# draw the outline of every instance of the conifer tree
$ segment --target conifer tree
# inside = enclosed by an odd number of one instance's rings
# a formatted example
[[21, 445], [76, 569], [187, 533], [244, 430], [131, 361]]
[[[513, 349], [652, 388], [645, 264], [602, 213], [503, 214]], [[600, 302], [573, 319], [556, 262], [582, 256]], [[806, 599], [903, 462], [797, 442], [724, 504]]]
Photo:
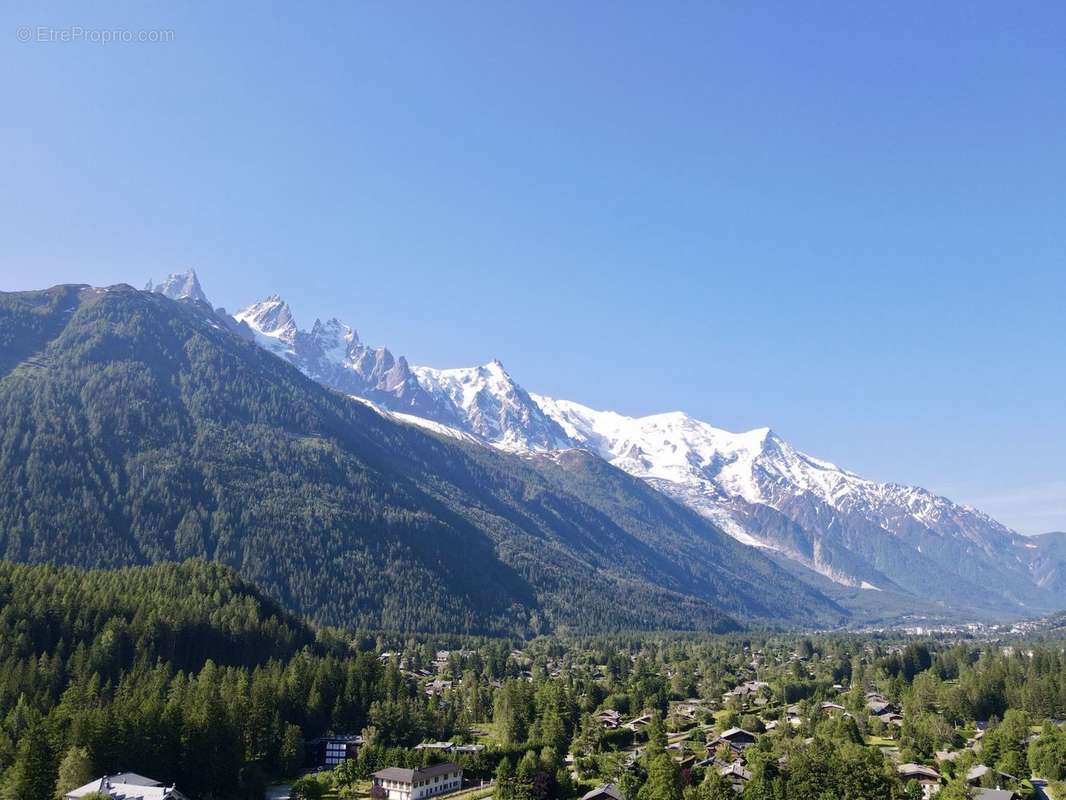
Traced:
[[57, 774], [55, 758], [43, 723], [37, 723], [28, 729], [20, 742], [10, 784], [10, 800], [52, 800], [55, 789]]

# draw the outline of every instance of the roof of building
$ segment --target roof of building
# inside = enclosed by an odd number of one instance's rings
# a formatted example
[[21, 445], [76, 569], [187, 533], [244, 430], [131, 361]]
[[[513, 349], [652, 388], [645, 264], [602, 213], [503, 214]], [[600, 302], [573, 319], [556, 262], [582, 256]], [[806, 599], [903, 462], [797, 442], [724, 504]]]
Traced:
[[913, 763], [908, 763], [897, 766], [897, 770], [900, 775], [922, 776], [931, 779], [938, 780], [940, 776], [939, 772], [933, 768]]
[[308, 745], [314, 745], [322, 743], [330, 743], [363, 744], [363, 736], [356, 734], [342, 734], [340, 735], [330, 734], [325, 736], [317, 737], [307, 742]]
[[746, 781], [751, 779], [752, 773], [748, 770], [738, 761], [734, 761], [720, 768], [718, 773], [723, 777], [736, 777]]
[[100, 792], [109, 795], [116, 800], [186, 800], [185, 796], [173, 786], [166, 786], [155, 780], [133, 772], [126, 772], [113, 775], [105, 775], [67, 793], [64, 797], [73, 799]]
[[974, 800], [1016, 800], [1020, 796], [1012, 790], [991, 789], [979, 788], [974, 790]]
[[450, 772], [461, 770], [459, 766], [451, 762], [446, 762], [416, 769], [412, 769], [393, 767], [386, 768], [373, 773], [373, 777], [385, 780], [392, 780], [407, 783], [411, 783], [415, 781], [433, 777]]
[[734, 727], [722, 732], [719, 737], [722, 739], [729, 739], [741, 734], [748, 737], [755, 738], [755, 734], [752, 733], [743, 729]]
[[[970, 769], [967, 774], [966, 779], [969, 782], [977, 781], [984, 777], [987, 773], [994, 772], [991, 768], [983, 764], [977, 764]], [[1016, 780], [1015, 776], [1009, 774], [1001, 771], [995, 773], [1001, 777], [1011, 780]]]
[[607, 783], [590, 791], [583, 796], [580, 800], [594, 800], [595, 798], [608, 797], [614, 800], [624, 800], [624, 796], [614, 783]]

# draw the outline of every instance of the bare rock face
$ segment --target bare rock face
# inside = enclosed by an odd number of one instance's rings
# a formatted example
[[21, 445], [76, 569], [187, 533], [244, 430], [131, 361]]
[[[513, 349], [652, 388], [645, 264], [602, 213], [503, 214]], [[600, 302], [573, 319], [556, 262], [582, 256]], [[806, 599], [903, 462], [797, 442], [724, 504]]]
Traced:
[[187, 299], [210, 304], [202, 289], [195, 271], [191, 269], [183, 273], [175, 273], [171, 274], [157, 285], [153, 286], [150, 280], [146, 287], [146, 291], [154, 292], [175, 300], [182, 300]]

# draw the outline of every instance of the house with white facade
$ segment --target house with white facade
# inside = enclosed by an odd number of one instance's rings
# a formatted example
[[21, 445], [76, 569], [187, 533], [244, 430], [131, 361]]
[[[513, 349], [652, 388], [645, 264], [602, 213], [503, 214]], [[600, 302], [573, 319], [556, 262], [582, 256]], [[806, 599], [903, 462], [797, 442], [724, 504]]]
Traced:
[[101, 794], [108, 795], [115, 800], [189, 800], [176, 787], [132, 772], [125, 772], [112, 775], [106, 775], [71, 791], [64, 795], [64, 800], [79, 800], [84, 796]]
[[387, 800], [419, 800], [458, 790], [462, 785], [462, 768], [456, 764], [450, 762], [414, 769], [391, 767], [376, 772], [372, 775], [374, 786], [384, 789]]

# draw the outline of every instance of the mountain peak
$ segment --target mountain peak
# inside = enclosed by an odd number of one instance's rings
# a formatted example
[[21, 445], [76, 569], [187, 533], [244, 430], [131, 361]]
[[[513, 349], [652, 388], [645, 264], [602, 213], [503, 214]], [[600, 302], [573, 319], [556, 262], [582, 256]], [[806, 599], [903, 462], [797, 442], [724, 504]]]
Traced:
[[154, 286], [151, 280], [147, 283], [145, 290], [163, 295], [174, 300], [183, 300], [187, 299], [210, 304], [200, 285], [195, 269], [190, 269], [183, 273], [171, 273], [161, 282]]
[[247, 323], [261, 342], [264, 337], [275, 342], [281, 342], [290, 347], [294, 343], [297, 332], [297, 326], [289, 305], [276, 294], [239, 310], [234, 315], [234, 320]]

